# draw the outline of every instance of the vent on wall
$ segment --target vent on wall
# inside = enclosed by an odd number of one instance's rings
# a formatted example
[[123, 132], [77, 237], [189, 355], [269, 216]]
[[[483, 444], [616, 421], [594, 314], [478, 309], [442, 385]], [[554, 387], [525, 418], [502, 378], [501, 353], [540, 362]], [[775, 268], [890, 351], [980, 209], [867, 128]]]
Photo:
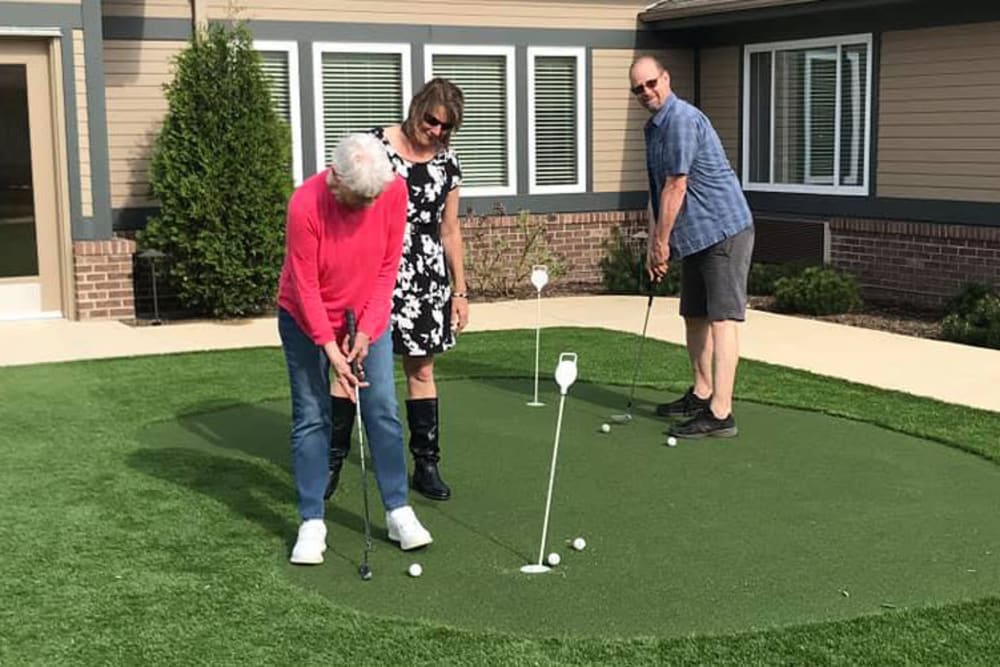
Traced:
[[827, 264], [830, 256], [829, 243], [829, 223], [824, 220], [795, 217], [786, 217], [762, 214], [754, 214], [755, 240], [753, 256], [753, 262], [778, 263]]

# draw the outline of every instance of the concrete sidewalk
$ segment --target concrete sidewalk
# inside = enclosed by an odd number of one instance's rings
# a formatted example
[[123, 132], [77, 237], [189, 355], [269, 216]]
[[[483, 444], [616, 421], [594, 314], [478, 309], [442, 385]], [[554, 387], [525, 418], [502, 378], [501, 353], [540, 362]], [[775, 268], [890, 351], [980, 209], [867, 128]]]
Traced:
[[[946, 401], [1000, 412], [1000, 351], [984, 349], [751, 310], [742, 331], [742, 357]], [[136, 327], [117, 322], [70, 322], [62, 320], [0, 323], [0, 366], [74, 360], [279, 345], [274, 318], [265, 318], [228, 323], [202, 322]], [[646, 297], [585, 296], [542, 299], [542, 326], [580, 326], [641, 333], [646, 306]], [[472, 304], [470, 331], [535, 328], [537, 303], [531, 300]], [[683, 344], [684, 330], [676, 298], [656, 298], [647, 332], [651, 338]]]

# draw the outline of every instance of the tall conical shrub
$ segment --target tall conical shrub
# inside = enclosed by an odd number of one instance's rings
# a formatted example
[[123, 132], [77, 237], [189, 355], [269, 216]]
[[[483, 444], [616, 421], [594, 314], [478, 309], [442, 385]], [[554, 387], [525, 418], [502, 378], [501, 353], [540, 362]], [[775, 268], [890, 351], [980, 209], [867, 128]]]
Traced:
[[241, 26], [213, 25], [194, 37], [191, 43], [176, 59], [176, 78], [165, 87], [169, 109], [154, 147], [151, 165], [151, 186], [160, 208], [139, 238], [143, 247], [159, 249], [167, 254], [168, 278], [181, 303], [188, 308], [222, 318], [259, 313], [272, 304], [282, 261], [285, 209], [292, 188], [290, 131], [288, 125], [277, 115], [248, 30]]

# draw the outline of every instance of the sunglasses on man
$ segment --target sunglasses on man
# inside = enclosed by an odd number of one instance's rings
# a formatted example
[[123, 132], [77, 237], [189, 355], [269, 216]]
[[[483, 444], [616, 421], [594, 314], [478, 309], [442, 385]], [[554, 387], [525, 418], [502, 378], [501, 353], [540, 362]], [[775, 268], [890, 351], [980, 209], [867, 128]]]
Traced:
[[441, 127], [442, 131], [446, 132], [451, 131], [454, 127], [454, 123], [447, 123], [443, 122], [433, 115], [429, 113], [425, 113], [423, 119], [425, 123], [432, 127]]
[[631, 93], [634, 95], [640, 95], [644, 89], [654, 90], [658, 84], [660, 77], [656, 77], [658, 78], [651, 79], [630, 88]]

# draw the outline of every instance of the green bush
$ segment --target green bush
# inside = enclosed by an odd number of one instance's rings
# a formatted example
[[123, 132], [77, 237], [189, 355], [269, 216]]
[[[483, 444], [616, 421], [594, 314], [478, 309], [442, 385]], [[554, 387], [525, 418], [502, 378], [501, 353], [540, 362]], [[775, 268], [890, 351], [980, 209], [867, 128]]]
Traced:
[[798, 276], [781, 278], [776, 281], [775, 286], [776, 307], [781, 311], [817, 315], [826, 315], [843, 313], [857, 308], [861, 303], [857, 283], [853, 277], [830, 268], [822, 267], [811, 267], [806, 269]]
[[165, 88], [169, 107], [164, 124], [155, 142], [151, 164], [151, 186], [161, 207], [140, 236], [141, 246], [160, 250], [168, 254], [170, 269], [167, 278], [182, 304], [196, 311], [226, 318], [262, 312], [272, 304], [282, 263], [285, 209], [292, 188], [290, 134], [288, 125], [277, 115], [248, 30], [241, 26], [214, 25], [194, 37], [188, 47], [175, 59], [176, 76]]
[[984, 297], [997, 294], [992, 286], [985, 283], [966, 283], [959, 292], [946, 303], [945, 308], [946, 313], [964, 316], [970, 315]]
[[971, 345], [1000, 349], [1000, 297], [990, 285], [976, 284], [969, 284], [956, 297], [949, 302], [949, 308], [952, 312], [942, 320], [942, 338], [953, 341]]
[[748, 295], [769, 296], [775, 293], [775, 283], [781, 278], [797, 276], [804, 270], [805, 265], [797, 263], [782, 264], [772, 263], [752, 263], [748, 279]]
[[[618, 294], [648, 294], [648, 278], [645, 267], [646, 249], [645, 243], [626, 238], [619, 227], [614, 227], [604, 243], [605, 254], [599, 263], [602, 274], [602, 284], [609, 293]], [[677, 295], [680, 290], [680, 262], [671, 262], [667, 274], [663, 280], [653, 286], [653, 293], [659, 295]]]

